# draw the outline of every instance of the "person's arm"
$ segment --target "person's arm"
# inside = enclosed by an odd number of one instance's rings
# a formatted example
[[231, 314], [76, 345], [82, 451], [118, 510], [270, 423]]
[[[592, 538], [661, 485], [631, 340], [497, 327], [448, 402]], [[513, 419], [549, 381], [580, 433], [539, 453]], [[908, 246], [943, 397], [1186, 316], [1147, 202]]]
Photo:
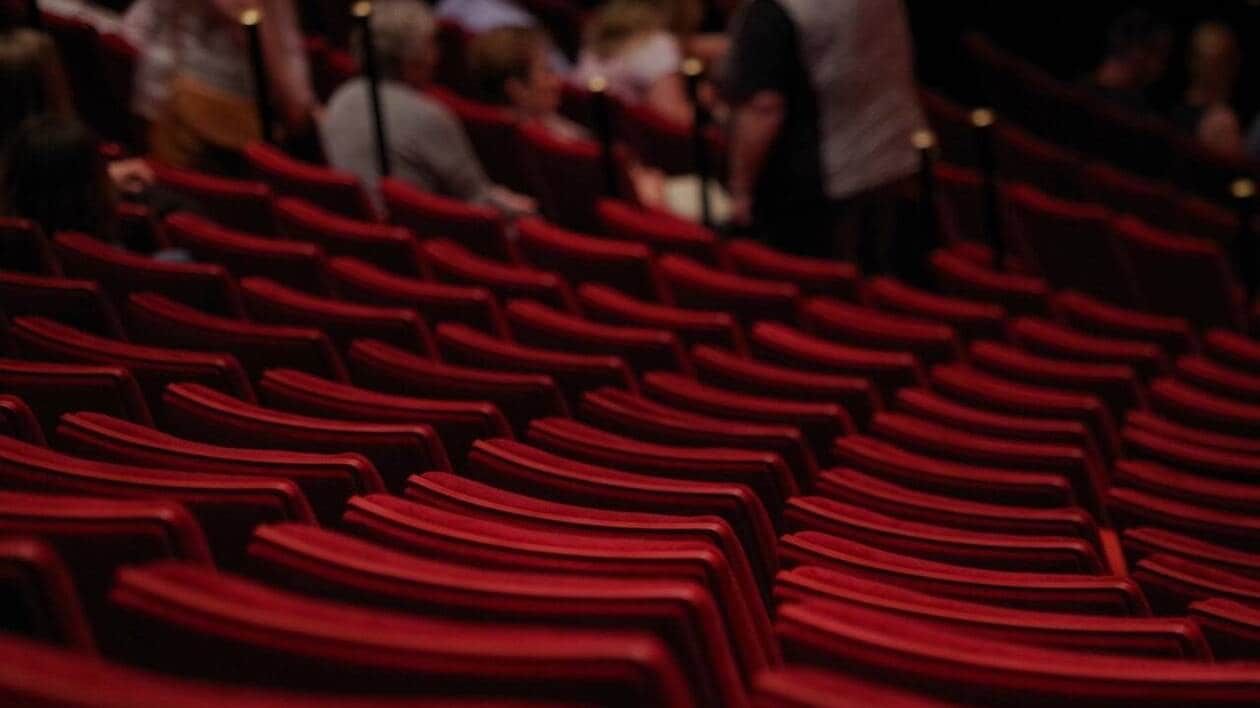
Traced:
[[732, 107], [729, 152], [730, 167], [729, 186], [732, 199], [732, 223], [737, 226], [751, 225], [756, 188], [771, 152], [782, 130], [787, 109], [785, 93], [791, 77], [794, 28], [789, 17], [774, 3], [753, 1], [745, 6], [734, 24], [725, 88]]
[[736, 225], [745, 226], [751, 223], [754, 192], [768, 155], [779, 135], [785, 115], [785, 102], [782, 94], [764, 89], [734, 109], [730, 142], [730, 171], [729, 184], [732, 200], [732, 220]]

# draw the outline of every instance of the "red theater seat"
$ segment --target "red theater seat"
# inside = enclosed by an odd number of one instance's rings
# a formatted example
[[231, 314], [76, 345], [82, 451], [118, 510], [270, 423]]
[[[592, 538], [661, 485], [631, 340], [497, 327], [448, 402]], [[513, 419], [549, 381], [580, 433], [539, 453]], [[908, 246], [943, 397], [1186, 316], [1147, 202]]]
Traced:
[[1138, 562], [1132, 573], [1134, 580], [1139, 583], [1157, 613], [1172, 615], [1184, 614], [1192, 602], [1215, 598], [1233, 600], [1255, 606], [1260, 600], [1260, 580], [1237, 575], [1228, 571], [1186, 558], [1156, 554], [1147, 557]]
[[780, 519], [783, 502], [798, 493], [798, 485], [783, 460], [773, 453], [725, 448], [696, 448], [650, 443], [610, 433], [569, 419], [551, 418], [532, 421], [527, 437], [530, 444], [562, 457], [654, 476], [745, 485], [756, 494], [776, 525]]
[[41, 318], [17, 318], [12, 332], [20, 350], [30, 358], [125, 367], [129, 370], [144, 392], [152, 409], [156, 411], [164, 389], [170, 382], [193, 381], [246, 401], [255, 400], [246, 372], [231, 354], [202, 352], [144, 346], [107, 340]]
[[995, 271], [949, 249], [938, 249], [931, 254], [930, 262], [937, 285], [945, 292], [957, 297], [999, 305], [1012, 313], [1025, 314], [1040, 314], [1046, 312], [1049, 295], [1049, 287], [1043, 279], [1024, 274]]
[[457, 401], [412, 397], [380, 393], [322, 379], [297, 371], [279, 369], [268, 371], [258, 384], [261, 401], [277, 409], [344, 420], [428, 424], [435, 429], [452, 460], [461, 465], [475, 441], [483, 438], [512, 437], [512, 429], [494, 404], [489, 402]]
[[1127, 577], [1062, 573], [1033, 573], [978, 569], [926, 560], [880, 550], [860, 543], [813, 531], [784, 535], [780, 541], [780, 553], [784, 566], [800, 575], [813, 575], [821, 582], [833, 583], [829, 576], [834, 573], [857, 576], [936, 596], [1015, 609], [1122, 617], [1149, 616], [1150, 608], [1138, 585]]
[[0, 358], [0, 390], [20, 397], [31, 409], [38, 419], [40, 428], [53, 432], [61, 414], [78, 411], [94, 411], [129, 420], [142, 425], [153, 426], [153, 420], [142, 391], [129, 371], [123, 367], [26, 362]]
[[348, 374], [331, 342], [320, 330], [312, 328], [265, 325], [225, 318], [201, 312], [157, 294], [132, 294], [128, 304], [128, 319], [135, 341], [145, 344], [208, 351], [219, 349], [231, 351], [255, 382], [266, 369], [280, 367], [294, 368], [334, 380], [347, 381]]
[[651, 249], [642, 244], [603, 238], [567, 230], [538, 219], [530, 218], [517, 223], [518, 236], [517, 246], [524, 260], [541, 269], [553, 271], [562, 275], [572, 284], [599, 283], [613, 287], [631, 296], [661, 302], [665, 296], [664, 287], [653, 265]]
[[1251, 454], [1260, 454], [1260, 441], [1252, 437], [1222, 434], [1208, 429], [1177, 423], [1152, 411], [1129, 411], [1126, 421], [1128, 425], [1138, 429], [1145, 430], [1168, 439], [1189, 443], [1202, 447]]
[[1195, 623], [1184, 618], [1122, 617], [1096, 616], [1058, 612], [1015, 610], [936, 596], [853, 574], [837, 572], [820, 573], [814, 569], [803, 568], [782, 573], [775, 600], [781, 605], [824, 602], [851, 607], [875, 609], [906, 618], [926, 621], [974, 636], [1039, 646], [1133, 656], [1158, 656], [1210, 663], [1214, 655]]
[[[712, 584], [732, 635], [738, 637], [736, 648], [746, 669], [778, 662], [778, 651], [771, 638], [770, 620], [760, 597], [749, 560], [732, 528], [721, 518], [709, 516], [692, 517], [599, 509], [569, 505], [517, 494], [445, 473], [429, 473], [409, 480], [407, 498], [418, 505], [511, 524], [529, 530], [576, 532], [606, 538], [623, 538], [634, 544], [648, 540], [669, 545], [675, 549], [708, 548], [723, 561], [710, 566], [721, 572], [723, 563], [728, 565], [732, 581], [719, 580]], [[588, 574], [626, 576], [626, 568], [605, 565]], [[524, 568], [540, 568], [535, 552], [521, 559], [527, 562]], [[416, 511], [411, 506], [392, 504], [396, 511], [406, 514]], [[385, 508], [377, 506], [374, 511], [381, 514]]]
[[751, 394], [775, 396], [806, 401], [841, 404], [859, 427], [865, 427], [874, 413], [883, 407], [879, 391], [868, 379], [858, 376], [845, 376], [785, 367], [744, 358], [732, 352], [712, 346], [697, 346], [692, 351], [692, 361], [701, 382]]
[[334, 600], [444, 618], [496, 622], [506, 627], [540, 625], [570, 628], [594, 627], [610, 631], [647, 630], [669, 646], [688, 675], [697, 695], [710, 704], [741, 704], [746, 698], [734, 661], [731, 646], [713, 597], [699, 583], [574, 577], [558, 584], [552, 576], [473, 567], [463, 564], [411, 556], [341, 534], [297, 525], [276, 525], [259, 528], [249, 549], [262, 577], [282, 587]]
[[180, 438], [99, 414], [78, 413], [64, 416], [57, 430], [58, 447], [88, 458], [124, 464], [145, 465], [194, 473], [287, 479], [295, 483], [303, 491], [320, 523], [336, 524], [350, 495], [385, 491], [383, 482], [373, 466], [366, 458], [353, 454], [315, 454], [210, 445]]
[[629, 368], [621, 357], [586, 354], [574, 354], [536, 348], [500, 340], [461, 325], [445, 324], [438, 327], [438, 341], [444, 358], [453, 363], [501, 371], [550, 375], [559, 385], [570, 405], [575, 405], [584, 392], [604, 386], [613, 386], [637, 391], [637, 386]]
[[1012, 342], [1029, 351], [1047, 357], [1054, 357], [1086, 363], [1101, 363], [1127, 365], [1132, 367], [1145, 381], [1168, 370], [1168, 361], [1158, 344], [1145, 341], [1094, 335], [1041, 318], [1021, 317], [1009, 323], [1009, 335]]
[[375, 211], [358, 179], [353, 174], [301, 162], [290, 157], [276, 148], [262, 143], [253, 143], [244, 148], [245, 159], [256, 176], [268, 184], [277, 194], [303, 199], [350, 218], [372, 220], [376, 218]]
[[1252, 373], [1260, 373], [1260, 342], [1248, 336], [1220, 329], [1212, 329], [1203, 336], [1203, 344], [1206, 355], [1220, 363]]
[[0, 242], [5, 252], [4, 270], [30, 274], [39, 274], [55, 276], [61, 275], [62, 271], [57, 258], [44, 235], [36, 224], [27, 220], [5, 217], [0, 217]]
[[409, 276], [420, 273], [418, 242], [407, 228], [350, 218], [330, 212], [300, 199], [282, 198], [276, 201], [275, 211], [279, 234], [295, 241], [318, 246], [331, 256], [350, 256], [370, 262], [390, 271]]
[[1152, 527], [1138, 527], [1124, 530], [1121, 538], [1122, 548], [1129, 563], [1133, 565], [1143, 558], [1153, 555], [1170, 555], [1189, 559], [1221, 568], [1242, 576], [1260, 578], [1260, 554], [1241, 551], [1211, 543], [1184, 534]]
[[1105, 459], [1113, 459], [1119, 453], [1119, 437], [1115, 422], [1106, 406], [1095, 396], [1052, 388], [1021, 383], [985, 373], [971, 367], [955, 365], [939, 365], [932, 368], [930, 388], [941, 395], [967, 404], [1005, 414], [1076, 421], [1086, 425], [1093, 435]]
[[1083, 652], [1026, 647], [1003, 641], [985, 639], [872, 610], [807, 605], [785, 608], [777, 631], [788, 656], [812, 665], [844, 665], [849, 670], [870, 677], [893, 675], [935, 695], [966, 702], [999, 705], [1014, 701], [1026, 705], [1044, 706], [1065, 704], [1092, 705], [1140, 704], [1155, 706], [1242, 706], [1251, 703], [1260, 689], [1260, 676], [1252, 665], [1214, 666], [1163, 658], [1099, 656]]
[[954, 330], [946, 324], [939, 324], [937, 320], [893, 314], [873, 308], [850, 304], [828, 298], [810, 298], [801, 306], [801, 321], [805, 330], [834, 341], [877, 349], [914, 353], [925, 365], [948, 362], [961, 357], [962, 349]]
[[400, 276], [355, 258], [334, 258], [330, 264], [330, 275], [338, 293], [349, 300], [382, 306], [415, 308], [429, 323], [454, 322], [461, 323], [503, 337], [508, 330], [495, 295], [488, 288], [446, 284]]
[[1152, 382], [1148, 390], [1152, 409], [1156, 412], [1179, 423], [1231, 435], [1255, 437], [1260, 431], [1260, 406], [1217, 395], [1176, 379], [1162, 378]]
[[1188, 608], [1189, 616], [1201, 629], [1211, 646], [1215, 657], [1220, 661], [1253, 660], [1260, 659], [1260, 608], [1228, 599], [1213, 598], [1192, 603]]
[[687, 308], [728, 311], [747, 325], [762, 320], [795, 322], [797, 318], [797, 303], [800, 293], [799, 288], [790, 282], [760, 279], [724, 272], [682, 256], [668, 255], [658, 259], [658, 267], [676, 304]]
[[314, 293], [326, 293], [328, 289], [325, 257], [322, 249], [312, 244], [258, 236], [230, 230], [192, 214], [181, 213], [168, 216], [164, 223], [165, 232], [175, 245], [189, 252], [196, 261], [221, 265], [236, 277], [257, 276], [272, 278], [291, 287]]
[[237, 318], [244, 313], [239, 291], [225, 269], [218, 265], [159, 262], [140, 255], [129, 253], [82, 234], [64, 233], [57, 236], [54, 245], [66, 274], [71, 277], [94, 280], [121, 306], [132, 292], [157, 292], [201, 310]]
[[506, 313], [510, 328], [516, 340], [524, 344], [555, 350], [597, 355], [620, 356], [634, 370], [640, 372], [659, 369], [691, 373], [691, 364], [676, 335], [666, 330], [634, 326], [602, 324], [587, 320], [530, 300], [513, 300], [507, 304]]
[[435, 350], [427, 324], [414, 310], [395, 307], [383, 307], [355, 304], [299, 292], [263, 278], [247, 278], [240, 282], [247, 309], [251, 317], [261, 322], [319, 328], [344, 352], [355, 339], [366, 338], [378, 339], [426, 355], [432, 355]]
[[277, 411], [245, 403], [197, 385], [177, 384], [169, 387], [164, 398], [164, 409], [169, 431], [184, 438], [220, 445], [271, 449], [278, 448], [306, 452], [333, 453], [358, 452], [372, 462], [390, 490], [399, 491], [407, 476], [427, 470], [451, 468], [441, 441], [431, 426], [411, 424], [388, 424], [318, 418]]
[[360, 339], [351, 347], [349, 358], [353, 378], [356, 384], [376, 391], [413, 396], [438, 396], [448, 399], [492, 402], [501, 410], [518, 435], [523, 435], [530, 420], [550, 416], [567, 416], [569, 410], [554, 380], [545, 374], [523, 374], [456, 366], [421, 358], [383, 343]]
[[906, 352], [890, 352], [842, 344], [810, 335], [790, 326], [769, 322], [759, 322], [750, 329], [750, 340], [756, 357], [775, 363], [811, 371], [821, 370], [828, 373], [867, 378], [879, 387], [884, 396], [891, 397], [894, 391], [902, 386], [923, 384], [923, 370], [913, 354]]
[[[555, 223], [570, 229], [592, 233], [599, 229], [595, 206], [605, 191], [605, 176], [599, 144], [591, 140], [566, 140], [556, 137], [543, 125], [525, 123], [519, 127], [517, 139], [526, 176], [529, 183], [529, 192], [537, 197], [542, 214]], [[627, 180], [619, 164], [617, 168], [618, 190], [624, 189]]]
[[384, 178], [379, 185], [392, 223], [410, 229], [414, 236], [421, 239], [444, 238], [451, 239], [467, 249], [484, 257], [510, 262], [518, 261], [514, 245], [507, 239], [505, 222], [500, 214], [491, 207], [470, 204], [424, 192], [395, 179]]
[[1025, 185], [1015, 185], [1006, 191], [1008, 207], [1005, 216], [1022, 260], [1057, 288], [1078, 290], [1127, 307], [1141, 304], [1131, 265], [1112, 237], [1109, 226], [1110, 213], [1101, 206], [1058, 200]]
[[843, 502], [889, 516], [959, 529], [1029, 536], [1059, 536], [1083, 539], [1097, 547], [1099, 543], [1099, 533], [1094, 520], [1089, 513], [1077, 507], [1042, 508], [984, 503], [915, 489], [882, 479], [878, 476], [848, 468], [837, 468], [821, 472], [815, 491], [816, 495]]
[[908, 556], [969, 567], [1012, 571], [1099, 574], [1103, 568], [1095, 548], [1083, 539], [1064, 536], [1035, 536], [966, 530], [892, 517], [849, 503], [822, 496], [798, 496], [789, 500], [784, 516], [788, 532], [817, 531]]
[[560, 530], [552, 526], [521, 525], [486, 516], [469, 516], [409, 501], [376, 495], [356, 499], [344, 525], [351, 533], [405, 552], [436, 560], [448, 560], [481, 567], [550, 574], [558, 578], [575, 575], [625, 578], [686, 579], [702, 582], [719, 600], [745, 675], [777, 663], [777, 650], [759, 640], [757, 616], [765, 623], [765, 611], [756, 595], [743, 595], [745, 588], [739, 585], [726, 558], [709, 543], [616, 534], [592, 535]]
[[[833, 403], [821, 403], [739, 393], [699, 383], [682, 375], [660, 372], [645, 374], [642, 381], [644, 395], [676, 408], [725, 419], [790, 426], [800, 429], [812, 446], [817, 459], [824, 459], [835, 437], [855, 432], [852, 419], [840, 405]], [[804, 486], [812, 480], [797, 480]]]
[[1108, 508], [1120, 528], [1147, 526], [1171, 530], [1210, 542], [1243, 550], [1254, 550], [1260, 535], [1260, 521], [1255, 515], [1235, 512], [1124, 486], [1114, 486], [1107, 493]]
[[1178, 377], [1190, 383], [1217, 394], [1260, 405], [1260, 375], [1242, 371], [1200, 355], [1190, 355], [1179, 358], [1175, 365], [1175, 372]]
[[971, 363], [977, 368], [1006, 378], [1049, 388], [1097, 395], [1108, 406], [1114, 419], [1121, 419], [1125, 411], [1131, 408], [1144, 408], [1145, 401], [1140, 382], [1133, 368], [1123, 364], [1085, 363], [1037, 355], [1013, 346], [994, 341], [979, 341], [972, 344], [969, 351]]
[[737, 320], [726, 312], [686, 309], [637, 299], [608, 286], [589, 283], [578, 288], [577, 294], [583, 312], [592, 320], [613, 324], [652, 328], [671, 331], [686, 345], [707, 344], [743, 353], [747, 348], [743, 333]]
[[661, 478], [595, 466], [556, 456], [526, 445], [507, 440], [478, 441], [469, 457], [467, 475], [471, 478], [505, 490], [564, 503], [614, 510], [647, 512], [680, 516], [714, 516], [725, 519], [736, 532], [757, 576], [767, 584], [777, 568], [774, 552], [775, 532], [760, 501], [748, 488], [738, 485]]
[[95, 643], [68, 569], [54, 548], [38, 539], [19, 536], [7, 536], [0, 540], [0, 591], [10, 604], [0, 619], [0, 630], [85, 654], [95, 654]]
[[62, 322], [87, 332], [114, 339], [125, 339], [124, 333], [116, 310], [97, 283], [89, 280], [76, 280], [0, 271], [0, 306], [7, 317], [37, 316]]
[[696, 224], [663, 212], [646, 210], [625, 202], [611, 199], [602, 199], [597, 203], [596, 210], [603, 232], [611, 237], [642, 243], [651, 247], [658, 253], [675, 253], [709, 264], [719, 263], [719, 242], [712, 232]]
[[1004, 332], [1005, 312], [1000, 306], [953, 297], [933, 294], [913, 287], [888, 277], [878, 277], [868, 280], [863, 290], [864, 301], [877, 308], [911, 316], [930, 322], [939, 322], [950, 325], [964, 338], [999, 337]]
[[1187, 321], [1182, 318], [1153, 314], [1116, 306], [1079, 292], [1062, 292], [1053, 297], [1052, 308], [1059, 318], [1074, 327], [1097, 335], [1147, 341], [1159, 344], [1170, 357], [1196, 350], [1197, 346], [1194, 333]]
[[41, 427], [31, 408], [20, 398], [14, 395], [0, 394], [0, 435], [5, 435], [37, 445], [45, 445], [46, 441]]
[[257, 523], [287, 520], [314, 524], [315, 519], [305, 497], [296, 485], [283, 479], [197, 474], [152, 468], [147, 465], [119, 465], [86, 460], [0, 437], [0, 487], [12, 491], [126, 499], [171, 500], [185, 504], [204, 529], [216, 562], [226, 567], [240, 567], [249, 534]]
[[727, 447], [778, 453], [790, 467], [796, 480], [813, 480], [817, 473], [817, 462], [810, 447], [799, 429], [791, 426], [739, 422], [692, 413], [654, 402], [629, 392], [606, 388], [586, 393], [577, 412], [580, 419], [621, 434], [658, 443], [705, 447]]
[[1260, 514], [1260, 490], [1254, 484], [1254, 477], [1246, 477], [1237, 481], [1227, 481], [1204, 476], [1197, 467], [1190, 466], [1176, 468], [1144, 460], [1131, 459], [1118, 462], [1113, 469], [1113, 483], [1208, 507], [1245, 514]]
[[237, 180], [156, 163], [151, 165], [157, 184], [163, 188], [192, 200], [203, 213], [212, 215], [215, 220], [226, 227], [244, 232], [269, 235], [276, 232], [275, 216], [273, 212], [273, 197], [270, 187], [260, 182]]
[[110, 599], [129, 620], [130, 640], [120, 653], [131, 662], [170, 672], [207, 679], [346, 693], [368, 687], [372, 693], [547, 698], [554, 700], [597, 700], [613, 705], [692, 706], [694, 698], [672, 652], [659, 640], [646, 633], [508, 627], [491, 622], [458, 621], [361, 608], [297, 596], [236, 577], [169, 562], [121, 571]]
[[491, 260], [476, 254], [448, 239], [427, 241], [421, 248], [426, 270], [440, 281], [485, 287], [501, 298], [525, 297], [533, 298], [565, 311], [577, 312], [576, 300], [567, 282], [555, 273]]
[[882, 440], [865, 436], [847, 436], [836, 441], [833, 456], [838, 463], [884, 480], [926, 492], [945, 495], [961, 499], [1008, 506], [1029, 506], [1039, 508], [1059, 508], [1076, 505], [1076, 500], [1071, 483], [1064, 475], [973, 464], [964, 464], [912, 452]]
[[1123, 438], [1130, 457], [1156, 460], [1181, 469], [1194, 470], [1196, 474], [1248, 483], [1253, 483], [1260, 478], [1260, 457], [1244, 453], [1202, 447], [1197, 444], [1168, 439], [1151, 431], [1129, 426], [1124, 432]]
[[853, 301], [858, 300], [860, 274], [854, 264], [826, 259], [811, 258], [786, 254], [753, 240], [747, 239], [733, 239], [726, 243], [723, 254], [737, 272], [747, 276], [795, 283], [804, 293], [827, 296]]

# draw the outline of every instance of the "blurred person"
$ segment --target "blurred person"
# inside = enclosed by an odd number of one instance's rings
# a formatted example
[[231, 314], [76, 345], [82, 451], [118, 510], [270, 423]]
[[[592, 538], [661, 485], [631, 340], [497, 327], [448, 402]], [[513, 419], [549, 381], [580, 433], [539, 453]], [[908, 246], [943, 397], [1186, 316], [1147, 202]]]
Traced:
[[694, 0], [611, 0], [594, 14], [589, 23], [573, 80], [584, 86], [593, 78], [601, 77], [606, 81], [610, 92], [626, 103], [646, 105], [662, 116], [680, 125], [690, 125], [693, 120], [693, 111], [680, 70], [684, 55], [684, 41], [694, 34], [702, 18], [698, 3]]
[[478, 34], [506, 27], [537, 27], [538, 20], [528, 11], [512, 0], [440, 0], [433, 9], [438, 18], [455, 22], [472, 34]]
[[725, 88], [732, 105], [729, 184], [733, 200], [733, 225], [750, 230], [783, 250], [805, 255], [857, 257], [869, 273], [892, 269], [898, 228], [904, 228], [897, 216], [912, 188], [918, 162], [910, 135], [925, 124], [918, 104], [911, 43], [904, 6], [900, 0], [751, 0], [735, 15]]
[[[421, 92], [429, 83], [439, 58], [435, 40], [436, 22], [429, 8], [419, 0], [378, 0], [371, 21], [381, 79], [380, 93], [393, 176], [431, 192], [469, 202], [490, 204], [512, 215], [535, 212], [536, 202], [489, 181], [460, 122], [445, 106]], [[331, 98], [321, 126], [324, 149], [331, 165], [357, 175], [376, 199], [379, 175], [369, 87], [366, 78], [359, 77], [344, 84]]]
[[1190, 37], [1187, 66], [1189, 81], [1181, 103], [1172, 110], [1170, 117], [1174, 123], [1191, 135], [1211, 151], [1228, 156], [1241, 155], [1244, 151], [1244, 141], [1240, 122], [1231, 104], [1241, 65], [1241, 58], [1236, 36], [1229, 26], [1219, 22], [1206, 22], [1197, 26]]
[[[0, 32], [0, 94], [4, 99], [0, 104], [0, 151], [23, 122], [31, 118], [43, 116], [70, 118], [75, 115], [72, 93], [55, 43], [48, 35], [31, 29], [17, 28]], [[117, 188], [128, 193], [141, 192], [153, 183], [153, 173], [147, 163], [139, 159], [122, 159], [108, 163], [107, 172]]]
[[0, 147], [4, 144], [24, 120], [30, 117], [43, 114], [70, 116], [74, 111], [70, 88], [56, 47], [52, 39], [45, 34], [31, 29], [15, 28], [0, 33], [0, 100]]
[[1142, 111], [1150, 110], [1148, 91], [1166, 72], [1174, 38], [1172, 27], [1145, 10], [1135, 9], [1121, 14], [1113, 23], [1108, 34], [1105, 54], [1101, 62], [1085, 80], [1084, 85], [1098, 96], [1133, 110]]
[[0, 159], [0, 215], [26, 219], [37, 223], [49, 237], [61, 231], [76, 231], [98, 236], [107, 241], [113, 240], [114, 226], [113, 217], [117, 196], [96, 138], [86, 127], [71, 117], [46, 114], [28, 118], [16, 128]]
[[293, 0], [136, 0], [123, 18], [123, 35], [143, 52], [138, 67], [133, 110], [153, 123], [152, 145], [155, 155], [165, 162], [209, 171], [240, 172], [238, 152], [244, 145], [263, 136], [256, 106], [253, 76], [246, 34], [239, 21], [247, 9], [259, 9], [262, 19], [259, 25], [271, 96], [277, 119], [288, 137], [298, 137], [309, 131], [317, 106]]

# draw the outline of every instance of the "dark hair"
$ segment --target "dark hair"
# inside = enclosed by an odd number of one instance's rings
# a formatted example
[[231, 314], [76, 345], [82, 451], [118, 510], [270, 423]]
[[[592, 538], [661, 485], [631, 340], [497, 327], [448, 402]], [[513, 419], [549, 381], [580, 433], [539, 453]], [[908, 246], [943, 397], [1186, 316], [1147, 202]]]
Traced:
[[1155, 43], [1171, 41], [1173, 34], [1172, 26], [1163, 19], [1145, 9], [1135, 8], [1122, 13], [1113, 21], [1108, 34], [1108, 45], [1107, 54], [1111, 57], [1122, 57], [1134, 51], [1149, 48]]
[[0, 124], [0, 148], [24, 119], [44, 113], [71, 115], [70, 92], [55, 44], [47, 35], [30, 29], [18, 28], [0, 32]]
[[19, 125], [0, 158], [0, 215], [27, 219], [36, 223], [50, 236], [60, 231], [79, 231], [110, 239], [112, 235], [112, 219], [115, 196], [108, 175], [107, 165], [99, 149], [99, 141], [93, 133], [77, 120], [53, 115], [44, 115], [28, 119]]
[[529, 27], [504, 27], [480, 34], [470, 44], [468, 50], [469, 71], [482, 100], [497, 105], [506, 105], [511, 103], [506, 91], [507, 82], [513, 79], [523, 81], [528, 78], [536, 52], [549, 48], [549, 38], [543, 30]]

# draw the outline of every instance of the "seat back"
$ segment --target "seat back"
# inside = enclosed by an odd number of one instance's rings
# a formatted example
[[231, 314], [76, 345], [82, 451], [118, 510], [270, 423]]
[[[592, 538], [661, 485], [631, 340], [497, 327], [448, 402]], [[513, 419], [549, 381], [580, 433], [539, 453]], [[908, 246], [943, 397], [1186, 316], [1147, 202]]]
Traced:
[[375, 210], [357, 177], [348, 173], [297, 161], [272, 146], [256, 142], [245, 147], [244, 152], [245, 159], [256, 176], [267, 184], [278, 194], [303, 199], [350, 218], [372, 220], [376, 218]]

